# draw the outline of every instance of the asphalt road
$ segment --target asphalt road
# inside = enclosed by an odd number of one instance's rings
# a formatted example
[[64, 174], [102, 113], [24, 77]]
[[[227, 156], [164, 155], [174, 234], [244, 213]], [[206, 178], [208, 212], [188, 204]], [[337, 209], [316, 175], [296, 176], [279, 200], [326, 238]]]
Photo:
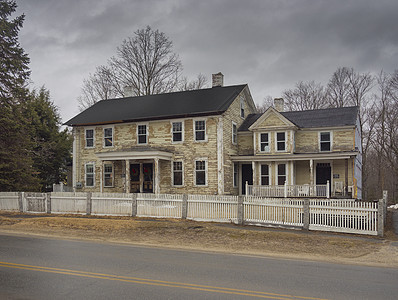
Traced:
[[380, 268], [260, 257], [176, 250], [135, 246], [129, 245], [43, 238], [0, 234], [0, 299], [248, 299], [252, 298], [285, 299], [397, 299], [398, 291], [398, 268]]

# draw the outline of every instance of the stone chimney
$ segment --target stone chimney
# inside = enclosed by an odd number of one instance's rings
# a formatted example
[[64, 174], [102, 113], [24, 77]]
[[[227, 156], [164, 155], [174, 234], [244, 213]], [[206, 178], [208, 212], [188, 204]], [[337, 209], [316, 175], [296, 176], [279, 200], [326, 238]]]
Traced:
[[274, 105], [275, 109], [279, 112], [284, 112], [284, 99], [282, 98], [275, 98], [274, 101]]
[[223, 83], [224, 75], [220, 72], [216, 74], [212, 74], [212, 87], [216, 87], [220, 86], [223, 87]]

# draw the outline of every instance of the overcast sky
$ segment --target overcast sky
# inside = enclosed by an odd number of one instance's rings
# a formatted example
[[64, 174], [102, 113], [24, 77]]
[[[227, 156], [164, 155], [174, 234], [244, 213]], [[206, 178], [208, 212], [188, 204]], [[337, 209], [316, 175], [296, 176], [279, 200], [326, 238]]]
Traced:
[[165, 33], [174, 42], [174, 51], [180, 55], [184, 68], [183, 74], [192, 80], [200, 73], [206, 75], [210, 84], [212, 73], [223, 72], [225, 85], [248, 84], [255, 102], [261, 103], [265, 96], [280, 97], [284, 89], [293, 88], [296, 82], [313, 80], [326, 84], [331, 75], [338, 67], [347, 66], [361, 72], [377, 73], [381, 71], [392, 72], [398, 68], [398, 0], [324, 0], [264, 0], [260, 1], [240, 0], [205, 1], [171, 0], [166, 1], [148, 0], [17, 0], [18, 8], [17, 13], [26, 15], [24, 26], [20, 33], [20, 44], [30, 56], [33, 86], [39, 87], [43, 85], [50, 90], [52, 100], [59, 107], [62, 119], [66, 121], [79, 112], [77, 100], [83, 81], [98, 66], [107, 62], [124, 39], [148, 25]]

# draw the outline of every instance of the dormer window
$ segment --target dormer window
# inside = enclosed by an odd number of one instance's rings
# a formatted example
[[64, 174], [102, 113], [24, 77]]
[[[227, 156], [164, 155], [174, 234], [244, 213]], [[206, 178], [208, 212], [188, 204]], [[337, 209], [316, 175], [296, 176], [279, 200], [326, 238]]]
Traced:
[[260, 151], [263, 152], [268, 152], [270, 151], [269, 144], [269, 133], [261, 133], [260, 136]]
[[284, 132], [278, 132], [276, 133], [277, 151], [286, 151], [286, 133]]
[[320, 151], [322, 152], [326, 152], [331, 151], [331, 133], [329, 132], [320, 132], [319, 138], [320, 140]]

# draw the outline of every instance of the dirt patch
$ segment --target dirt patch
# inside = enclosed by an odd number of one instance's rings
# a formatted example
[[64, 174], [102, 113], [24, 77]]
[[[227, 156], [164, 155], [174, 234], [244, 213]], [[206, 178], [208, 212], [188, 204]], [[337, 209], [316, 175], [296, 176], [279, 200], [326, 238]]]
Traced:
[[387, 231], [386, 238], [369, 237], [339, 234], [328, 234], [317, 232], [290, 231], [286, 230], [233, 225], [170, 219], [157, 219], [122, 217], [108, 217], [69, 215], [38, 215], [1, 212], [0, 217], [0, 230], [4, 232], [22, 233], [66, 238], [98, 240], [102, 241], [148, 245], [153, 245], [166, 247], [262, 255], [308, 259], [349, 263], [398, 267], [398, 248], [395, 244], [396, 237], [393, 232]]

